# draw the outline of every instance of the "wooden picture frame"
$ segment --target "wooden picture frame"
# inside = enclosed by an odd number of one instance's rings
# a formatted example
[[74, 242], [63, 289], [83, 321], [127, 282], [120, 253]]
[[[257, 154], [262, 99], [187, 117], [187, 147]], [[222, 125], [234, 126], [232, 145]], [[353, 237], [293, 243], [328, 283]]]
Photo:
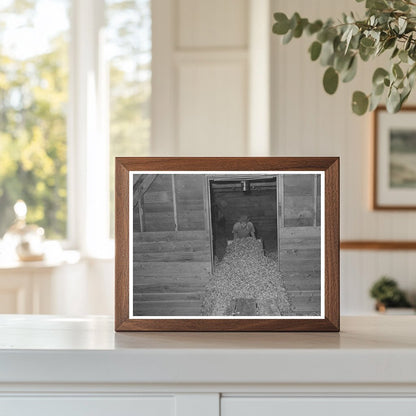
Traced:
[[[403, 211], [416, 209], [416, 170], [413, 172], [411, 156], [416, 158], [416, 126], [414, 122], [416, 114], [416, 106], [409, 106], [402, 108], [400, 112], [395, 114], [388, 113], [385, 106], [380, 106], [373, 113], [373, 191], [372, 206], [374, 210], [399, 210]], [[412, 152], [404, 148], [406, 146], [410, 147]], [[402, 151], [398, 147], [395, 143], [403, 147]]]
[[[135, 157], [120, 157], [116, 159], [115, 210], [115, 331], [339, 331], [339, 289], [339, 158], [333, 157], [196, 158], [160, 157], [139, 158]], [[288, 207], [284, 207], [278, 196], [275, 205], [277, 224], [285, 222], [288, 229], [278, 232], [281, 248], [279, 252], [279, 270], [300, 252], [312, 252], [297, 250], [297, 246], [284, 246], [286, 235], [297, 236], [296, 232], [306, 233], [319, 228], [319, 250], [311, 251], [319, 256], [320, 290], [319, 316], [304, 316], [301, 312], [282, 317], [278, 312], [264, 317], [256, 300], [256, 313], [240, 316], [236, 306], [231, 316], [168, 316], [151, 313], [143, 316], [140, 308], [151, 303], [140, 302], [143, 292], [136, 288], [148, 288], [142, 284], [142, 270], [148, 270], [148, 264], [143, 265], [141, 256], [160, 259], [160, 252], [154, 252], [152, 248], [161, 246], [145, 240], [163, 235], [166, 240], [182, 237], [186, 231], [178, 231], [178, 223], [183, 212], [187, 213], [187, 218], [199, 218], [188, 213], [192, 206], [201, 208], [201, 203], [185, 202], [185, 208], [174, 208], [172, 213], [175, 217], [175, 228], [168, 231], [146, 232], [146, 229], [161, 229], [165, 223], [172, 227], [170, 216], [158, 214], [157, 221], [151, 222], [164, 203], [172, 204], [171, 200], [181, 195], [177, 189], [189, 196], [189, 185], [175, 188], [175, 181], [184, 178], [190, 182], [191, 174], [206, 181], [206, 175], [230, 175], [232, 187], [221, 194], [240, 198], [235, 206], [239, 207], [245, 204], [239, 195], [252, 185], [257, 195], [267, 195], [263, 182], [278, 195], [283, 189], [278, 190], [278, 181], [282, 179]], [[299, 201], [299, 197], [290, 199], [290, 185], [294, 180], [312, 183], [310, 179], [320, 184], [310, 195], [308, 201], [314, 200], [316, 216], [299, 214], [300, 221], [293, 225], [292, 212], [298, 212], [290, 207], [288, 202]], [[215, 209], [205, 197], [214, 198], [226, 182], [220, 182], [221, 178], [206, 182], [210, 189], [204, 191], [204, 208], [208, 215], [215, 216]], [[173, 186], [170, 200], [158, 187], [170, 176]], [[302, 274], [300, 291], [296, 291], [296, 296], [308, 295], [307, 276]], [[295, 257], [293, 277], [304, 264], [312, 264]], [[172, 267], [170, 262], [163, 270], [164, 281], [169, 278]], [[255, 239], [251, 238], [240, 240], [233, 234], [238, 241], [231, 243], [235, 248], [244, 241], [252, 243]], [[213, 257], [214, 234], [210, 233], [209, 246]], [[145, 255], [132, 250], [138, 247], [147, 247]], [[186, 264], [174, 262], [186, 272]], [[292, 244], [298, 244], [301, 240], [291, 239]], [[210, 225], [219, 223], [210, 218]], [[151, 270], [160, 270], [160, 263]], [[138, 296], [139, 301], [133, 301], [133, 295]], [[148, 177], [155, 175], [159, 181]], [[146, 214], [147, 207], [154, 207]], [[139, 262], [132, 262], [139, 255]], [[133, 277], [138, 284], [133, 284]]]

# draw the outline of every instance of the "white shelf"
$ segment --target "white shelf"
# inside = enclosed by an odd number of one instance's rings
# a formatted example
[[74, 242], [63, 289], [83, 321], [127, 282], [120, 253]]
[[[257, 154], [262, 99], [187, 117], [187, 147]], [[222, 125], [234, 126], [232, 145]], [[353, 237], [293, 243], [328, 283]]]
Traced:
[[238, 391], [237, 385], [280, 385], [299, 384], [312, 386], [317, 383], [322, 385], [404, 383], [416, 385], [416, 317], [391, 316], [347, 317], [342, 318], [342, 333], [114, 333], [112, 319], [103, 317], [66, 318], [54, 316], [0, 316], [0, 383], [133, 383], [143, 385], [199, 386], [204, 391], [213, 385], [229, 385], [228, 391]]

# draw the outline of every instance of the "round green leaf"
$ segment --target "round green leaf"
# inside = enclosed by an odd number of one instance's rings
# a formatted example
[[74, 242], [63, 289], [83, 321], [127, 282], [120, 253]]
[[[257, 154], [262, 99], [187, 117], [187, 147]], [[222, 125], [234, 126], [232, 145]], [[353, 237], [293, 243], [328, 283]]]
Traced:
[[375, 42], [374, 39], [368, 37], [363, 37], [360, 42], [360, 45], [364, 47], [365, 48], [370, 48], [374, 47]]
[[316, 33], [321, 30], [323, 26], [323, 22], [320, 20], [316, 20], [316, 21], [310, 24], [309, 25], [307, 28], [307, 32], [311, 35], [315, 33]]
[[363, 92], [359, 91], [355, 91], [353, 94], [352, 101], [352, 109], [354, 113], [358, 115], [362, 115], [365, 114], [368, 108], [369, 104], [369, 100], [368, 98]]
[[280, 12], [274, 14], [274, 19], [275, 17], [276, 22], [273, 26], [273, 33], [277, 34], [282, 35], [286, 34], [289, 30], [290, 29], [290, 25], [289, 20], [285, 14]]
[[376, 86], [384, 83], [384, 79], [389, 75], [388, 71], [383, 68], [377, 68], [374, 73], [372, 78], [372, 82], [374, 86]]
[[311, 45], [309, 49], [311, 60], [314, 61], [318, 59], [320, 55], [322, 47], [322, 45], [320, 42], [316, 41], [314, 41]]
[[333, 67], [328, 67], [324, 74], [323, 81], [323, 85], [326, 92], [331, 95], [335, 93], [337, 89], [339, 80], [339, 76], [338, 74]]

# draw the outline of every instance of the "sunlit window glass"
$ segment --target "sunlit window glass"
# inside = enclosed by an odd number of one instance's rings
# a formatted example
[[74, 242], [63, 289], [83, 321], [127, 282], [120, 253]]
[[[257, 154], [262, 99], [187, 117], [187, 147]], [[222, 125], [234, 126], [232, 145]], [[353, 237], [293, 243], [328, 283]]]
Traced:
[[67, 150], [66, 117], [68, 94], [68, 72], [69, 14], [70, 0], [1, 0], [0, 5], [0, 239], [14, 218], [13, 206], [18, 199], [23, 199], [28, 207], [27, 221], [44, 227], [48, 238], [66, 238], [67, 226]]
[[110, 209], [111, 216], [110, 235], [114, 235], [114, 156], [144, 156], [149, 154], [150, 128], [151, 66], [151, 0], [106, 0], [107, 36], [107, 53], [109, 69], [110, 88], [109, 92], [110, 102]]

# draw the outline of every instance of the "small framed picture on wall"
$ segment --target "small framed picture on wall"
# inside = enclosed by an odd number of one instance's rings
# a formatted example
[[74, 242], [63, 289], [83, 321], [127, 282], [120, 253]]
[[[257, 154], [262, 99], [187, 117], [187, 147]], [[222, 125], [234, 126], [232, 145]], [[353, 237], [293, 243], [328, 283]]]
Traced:
[[411, 210], [416, 209], [416, 107], [405, 107], [399, 113], [393, 114], [388, 113], [385, 107], [380, 107], [374, 113], [374, 137], [373, 150], [374, 154], [373, 191], [373, 208], [377, 210]]

